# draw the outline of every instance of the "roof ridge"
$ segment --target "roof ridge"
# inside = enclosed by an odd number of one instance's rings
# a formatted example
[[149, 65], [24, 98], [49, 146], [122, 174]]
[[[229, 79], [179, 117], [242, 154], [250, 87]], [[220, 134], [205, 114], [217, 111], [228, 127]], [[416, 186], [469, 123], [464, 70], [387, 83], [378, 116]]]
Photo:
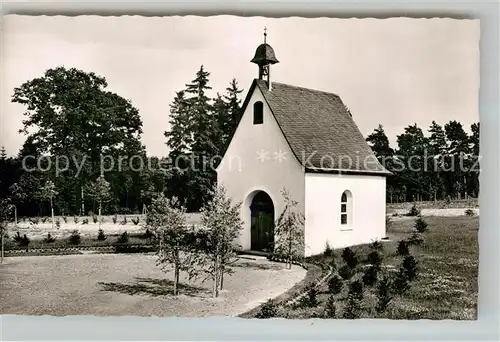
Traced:
[[293, 88], [304, 90], [317, 93], [321, 93], [329, 95], [333, 95], [340, 98], [340, 95], [336, 93], [326, 91], [317, 89], [309, 88], [306, 87], [293, 85], [279, 82], [272, 81], [272, 84], [275, 85], [277, 84]]

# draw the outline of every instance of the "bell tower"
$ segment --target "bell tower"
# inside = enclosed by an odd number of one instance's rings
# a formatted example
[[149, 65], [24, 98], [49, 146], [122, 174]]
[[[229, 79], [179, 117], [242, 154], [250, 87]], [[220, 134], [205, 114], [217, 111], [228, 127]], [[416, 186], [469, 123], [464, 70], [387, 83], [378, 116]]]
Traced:
[[259, 68], [259, 80], [265, 80], [268, 86], [269, 91], [272, 89], [270, 73], [270, 67], [272, 64], [279, 63], [275, 55], [273, 48], [266, 42], [267, 34], [267, 28], [264, 28], [264, 43], [258, 46], [256, 50], [255, 55], [251, 62], [257, 64]]

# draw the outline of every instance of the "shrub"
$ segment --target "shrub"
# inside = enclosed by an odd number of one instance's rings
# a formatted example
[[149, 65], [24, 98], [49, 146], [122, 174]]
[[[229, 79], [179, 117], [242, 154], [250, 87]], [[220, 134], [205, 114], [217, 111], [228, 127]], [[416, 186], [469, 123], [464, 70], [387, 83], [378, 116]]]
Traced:
[[378, 270], [376, 267], [372, 266], [369, 266], [365, 271], [362, 277], [362, 281], [364, 285], [368, 286], [372, 286], [377, 282]]
[[122, 222], [121, 220], [120, 224], [123, 225], [127, 224], [127, 218], [128, 217], [124, 216]]
[[76, 216], [74, 216], [74, 220], [73, 218], [75, 224], [77, 224], [79, 222], [79, 218]]
[[53, 243], [55, 240], [56, 239], [52, 237], [50, 233], [48, 233], [47, 237], [43, 240], [47, 243]]
[[30, 239], [28, 238], [26, 234], [25, 233], [21, 239], [20, 237], [19, 243], [18, 241], [19, 245], [20, 246], [27, 247], [30, 243]]
[[19, 242], [23, 239], [22, 238], [19, 231], [17, 231], [15, 236], [13, 237], [13, 241], [17, 243], [21, 243]]
[[350, 248], [349, 247], [345, 247], [342, 253], [342, 258], [347, 265], [351, 268], [354, 269], [358, 264], [358, 259], [355, 252]]
[[255, 316], [260, 319], [264, 319], [276, 317], [277, 313], [277, 305], [272, 299], [268, 299], [262, 306], [260, 312]]
[[117, 215], [115, 214], [112, 219], [113, 223], [116, 224], [117, 222]]
[[143, 235], [144, 240], [145, 239], [151, 239], [155, 236], [154, 235], [150, 229], [148, 228], [147, 227]]
[[392, 283], [392, 288], [395, 293], [399, 295], [401, 295], [405, 293], [409, 288], [409, 281], [405, 271], [401, 268], [396, 275], [394, 280]]
[[377, 241], [372, 242], [370, 245], [370, 249], [374, 251], [382, 251], [383, 249], [383, 244], [379, 241], [375, 240]]
[[417, 219], [416, 219], [414, 227], [417, 232], [422, 233], [426, 232], [428, 229], [427, 230], [428, 225], [426, 221], [420, 216], [419, 215]]
[[59, 229], [61, 227], [61, 223], [59, 219], [58, 218], [55, 222], [57, 228]]
[[471, 216], [475, 216], [475, 213], [473, 209], [469, 208], [465, 210], [465, 215], [471, 217]]
[[30, 218], [29, 221], [33, 224], [37, 225], [40, 221], [40, 218], [38, 217], [33, 217], [35, 218]]
[[307, 292], [305, 296], [301, 298], [300, 305], [302, 307], [307, 307], [311, 308], [312, 307], [316, 307], [319, 303], [317, 298], [318, 292], [317, 288], [314, 284], [310, 284], [308, 288]]
[[65, 224], [66, 222], [67, 224], [67, 217], [66, 216], [62, 216], [62, 218]]
[[403, 240], [400, 240], [398, 244], [396, 253], [400, 256], [405, 256], [409, 255], [409, 247], [407, 241]]
[[94, 215], [92, 217], [94, 224], [98, 223], [98, 216]]
[[346, 280], [350, 279], [354, 274], [354, 270], [350, 267], [347, 265], [343, 265], [338, 271], [339, 276], [343, 279]]
[[327, 240], [325, 247], [325, 251], [324, 249], [323, 256], [325, 257], [329, 257], [333, 256], [333, 250], [330, 246]]
[[330, 295], [328, 298], [325, 308], [324, 315], [325, 318], [335, 318], [336, 316], [336, 310], [335, 299], [333, 295]]
[[417, 277], [418, 271], [418, 266], [417, 268], [418, 263], [414, 257], [410, 255], [409, 255], [404, 258], [402, 265], [402, 267], [408, 279], [408, 281], [412, 281]]
[[377, 288], [376, 294], [377, 298], [376, 311], [379, 313], [385, 312], [388, 306], [392, 299], [391, 292], [390, 294], [391, 289], [391, 285], [390, 278], [386, 276], [384, 276], [379, 282]]
[[417, 207], [415, 203], [414, 203], [407, 214], [407, 216], [416, 216], [420, 215], [420, 211]]
[[445, 199], [445, 203], [448, 205], [451, 204], [451, 196], [449, 195], [447, 195]]
[[420, 235], [418, 232], [413, 232], [413, 234], [406, 240], [408, 245], [412, 245], [417, 246], [422, 244], [424, 240]]
[[352, 282], [349, 286], [349, 290], [348, 295], [347, 302], [344, 308], [343, 314], [343, 318], [348, 319], [355, 319], [361, 317], [362, 307], [361, 302], [363, 298], [363, 287], [362, 283], [358, 280]]
[[88, 224], [89, 222], [88, 218], [84, 218], [82, 221], [82, 225]]
[[374, 250], [368, 254], [367, 257], [366, 262], [371, 265], [377, 269], [378, 269], [381, 267], [382, 261], [382, 257], [380, 253], [379, 253], [375, 250]]
[[42, 223], [46, 223], [48, 219], [48, 217], [43, 217], [42, 219]]
[[134, 218], [132, 218], [132, 221], [134, 225], [138, 225], [140, 221], [140, 218], [138, 217]]
[[106, 240], [107, 237], [106, 236], [104, 233], [103, 229], [99, 229], [98, 232], [97, 240], [100, 241], [102, 241]]
[[337, 294], [341, 292], [343, 287], [343, 283], [342, 278], [337, 275], [335, 275], [329, 279], [328, 284], [328, 288], [329, 292], [333, 295]]
[[75, 245], [79, 244], [81, 240], [81, 238], [80, 234], [78, 230], [74, 230], [69, 237], [69, 243]]
[[127, 231], [123, 232], [120, 236], [117, 241], [117, 243], [124, 244], [128, 242], [129, 241], [129, 237], [127, 232], [125, 232]]

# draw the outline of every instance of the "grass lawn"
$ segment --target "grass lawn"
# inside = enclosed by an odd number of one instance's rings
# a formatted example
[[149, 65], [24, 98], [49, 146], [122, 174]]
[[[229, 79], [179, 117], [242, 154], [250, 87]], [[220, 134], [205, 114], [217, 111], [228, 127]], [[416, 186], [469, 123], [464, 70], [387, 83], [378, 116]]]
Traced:
[[156, 256], [146, 254], [90, 254], [86, 255], [54, 256], [40, 256], [7, 258], [4, 264], [0, 266], [0, 315], [52, 315], [56, 316], [77, 315], [119, 316], [123, 315], [146, 316], [171, 316], [196, 317], [222, 315], [235, 316], [250, 310], [269, 298], [279, 296], [305, 277], [306, 272], [303, 268], [295, 266], [290, 270], [285, 270], [286, 265], [261, 259], [255, 260], [241, 259], [234, 264], [235, 273], [224, 278], [224, 287], [219, 298], [211, 298], [212, 282], [187, 281], [184, 273], [181, 273], [180, 296], [172, 296], [172, 272], [165, 273], [155, 264]]
[[[424, 236], [425, 242], [420, 246], [411, 246], [411, 254], [418, 260], [419, 277], [411, 283], [411, 289], [404, 294], [393, 298], [386, 312], [380, 314], [375, 311], [376, 301], [375, 288], [366, 288], [363, 303], [364, 309], [361, 318], [418, 319], [452, 319], [475, 320], [477, 311], [478, 277], [478, 239], [479, 217], [425, 217], [429, 230]], [[389, 241], [383, 243], [384, 248], [383, 253], [386, 272], [397, 269], [401, 263], [402, 257], [396, 256], [397, 242], [408, 237], [412, 231], [414, 220], [395, 221], [388, 230]], [[325, 283], [319, 290], [318, 299], [320, 304], [315, 307], [278, 307], [278, 316], [288, 318], [309, 318], [322, 316], [329, 296], [328, 288]], [[335, 296], [336, 317], [341, 318], [344, 306], [347, 300], [347, 285], [348, 281], [344, 281], [343, 291]], [[370, 250], [369, 246], [364, 245], [351, 248], [358, 254], [363, 260]], [[341, 250], [336, 250], [334, 256], [338, 267], [342, 266]], [[351, 280], [357, 279], [362, 276], [362, 272], [358, 272]]]

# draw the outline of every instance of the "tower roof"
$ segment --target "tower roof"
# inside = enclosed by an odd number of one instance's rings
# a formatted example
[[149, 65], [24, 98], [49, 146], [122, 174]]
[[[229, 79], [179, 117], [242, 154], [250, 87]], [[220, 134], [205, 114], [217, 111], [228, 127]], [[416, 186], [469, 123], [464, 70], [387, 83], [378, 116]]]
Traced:
[[275, 55], [275, 53], [273, 49], [269, 44], [265, 43], [263, 43], [257, 47], [254, 58], [250, 61], [260, 66], [261, 65], [272, 64], [279, 63]]

